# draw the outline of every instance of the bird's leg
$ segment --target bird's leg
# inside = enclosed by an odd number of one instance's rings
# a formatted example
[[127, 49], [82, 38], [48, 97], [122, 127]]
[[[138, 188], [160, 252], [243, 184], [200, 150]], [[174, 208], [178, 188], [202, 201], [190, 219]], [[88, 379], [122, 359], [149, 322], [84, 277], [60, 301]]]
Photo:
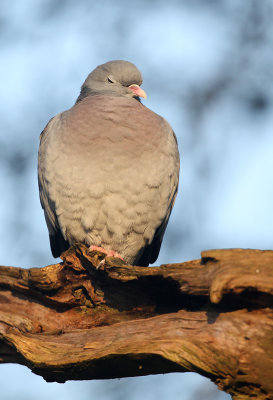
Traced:
[[105, 256], [100, 262], [96, 268], [97, 269], [98, 269], [105, 264], [105, 261], [106, 257], [112, 257], [119, 258], [124, 261], [124, 260], [121, 255], [117, 252], [113, 250], [108, 251], [102, 247], [92, 245], [89, 247], [89, 251], [99, 251], [105, 254]]

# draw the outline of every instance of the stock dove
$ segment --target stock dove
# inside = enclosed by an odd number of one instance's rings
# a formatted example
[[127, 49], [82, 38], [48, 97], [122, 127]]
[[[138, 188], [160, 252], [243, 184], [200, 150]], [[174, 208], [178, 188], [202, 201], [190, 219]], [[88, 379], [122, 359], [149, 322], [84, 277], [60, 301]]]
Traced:
[[169, 124], [161, 117], [143, 105], [139, 97], [146, 98], [146, 94], [140, 87], [142, 80], [141, 72], [130, 62], [117, 60], [108, 62], [99, 66], [89, 74], [82, 86], [80, 94], [74, 106], [51, 119], [41, 134], [38, 161], [38, 174], [40, 198], [49, 232], [52, 254], [56, 258], [71, 245], [82, 242], [92, 249], [103, 248], [106, 254], [120, 256], [127, 264], [145, 266], [156, 261], [164, 234], [176, 196], [179, 176], [179, 156], [176, 137]]

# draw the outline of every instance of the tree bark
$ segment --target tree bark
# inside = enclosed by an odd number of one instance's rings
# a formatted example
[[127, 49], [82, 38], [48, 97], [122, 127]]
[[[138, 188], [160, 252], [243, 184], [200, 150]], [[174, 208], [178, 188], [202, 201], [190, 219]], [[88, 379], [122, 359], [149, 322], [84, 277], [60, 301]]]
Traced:
[[71, 248], [62, 255], [63, 262], [45, 267], [26, 269], [0, 266], [0, 362], [5, 363], [11, 362], [25, 365], [48, 381], [64, 382], [70, 379], [92, 379], [115, 378], [173, 372], [193, 371], [209, 378], [236, 399], [273, 399], [273, 251], [247, 250], [238, 249], [204, 251], [200, 260], [149, 268], [126, 266], [121, 260], [109, 257], [100, 268], [96, 268], [103, 255], [78, 246]]

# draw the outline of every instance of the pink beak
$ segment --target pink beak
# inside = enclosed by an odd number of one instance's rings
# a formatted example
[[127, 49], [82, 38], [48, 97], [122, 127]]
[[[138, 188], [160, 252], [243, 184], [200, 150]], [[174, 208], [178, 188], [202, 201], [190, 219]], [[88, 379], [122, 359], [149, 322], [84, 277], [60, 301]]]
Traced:
[[133, 84], [128, 87], [136, 96], [141, 97], [145, 99], [147, 98], [147, 96], [144, 90], [140, 88], [137, 84]]

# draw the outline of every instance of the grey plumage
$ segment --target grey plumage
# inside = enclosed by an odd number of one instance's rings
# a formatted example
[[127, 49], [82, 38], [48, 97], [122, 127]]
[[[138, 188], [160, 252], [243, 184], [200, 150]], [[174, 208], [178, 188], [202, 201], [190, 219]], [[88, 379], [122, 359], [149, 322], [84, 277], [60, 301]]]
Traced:
[[162, 240], [177, 193], [179, 170], [179, 157], [176, 138], [170, 126], [164, 119], [147, 108], [139, 100], [138, 95], [144, 96], [144, 92], [136, 86], [142, 83], [141, 74], [133, 64], [125, 61], [111, 61], [96, 68], [87, 78], [83, 85], [76, 103], [73, 107], [50, 120], [41, 135], [38, 169], [40, 198], [49, 232], [51, 248], [54, 257], [57, 257], [73, 243], [83, 243], [90, 245], [101, 246], [107, 250], [114, 250], [120, 254], [127, 263], [145, 266], [157, 260]]

